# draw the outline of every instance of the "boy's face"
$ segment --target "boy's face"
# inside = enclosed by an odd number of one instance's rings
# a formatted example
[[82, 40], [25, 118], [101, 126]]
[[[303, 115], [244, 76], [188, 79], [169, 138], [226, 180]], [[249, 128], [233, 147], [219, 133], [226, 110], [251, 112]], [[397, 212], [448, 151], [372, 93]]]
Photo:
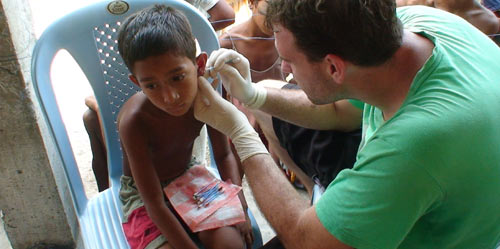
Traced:
[[252, 2], [253, 8], [253, 18], [256, 24], [262, 32], [263, 32], [267, 35], [271, 35], [273, 34], [272, 30], [271, 30], [265, 26], [265, 17], [267, 10], [268, 3], [266, 2], [269, 0], [256, 0]]
[[188, 57], [168, 52], [160, 55], [147, 57], [146, 59], [135, 62], [133, 66], [133, 75], [130, 75], [130, 79], [141, 88], [143, 92], [152, 103], [156, 107], [173, 116], [181, 116], [187, 113], [191, 107], [197, 93], [198, 85], [198, 75], [202, 75], [205, 65], [207, 55], [203, 53], [196, 60], [197, 66]]

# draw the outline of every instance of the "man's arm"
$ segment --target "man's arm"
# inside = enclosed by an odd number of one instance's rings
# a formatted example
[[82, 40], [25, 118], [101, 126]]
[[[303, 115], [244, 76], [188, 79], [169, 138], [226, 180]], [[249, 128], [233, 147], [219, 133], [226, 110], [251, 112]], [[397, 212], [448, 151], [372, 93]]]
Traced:
[[[221, 177], [224, 181], [230, 179], [232, 183], [241, 187], [242, 183], [236, 159], [232, 151], [231, 151], [228, 139], [225, 135], [216, 130], [211, 127], [208, 127], [208, 132], [212, 145], [214, 157]], [[247, 248], [250, 248], [253, 242], [254, 238], [252, 232], [251, 222], [248, 216], [248, 205], [245, 197], [243, 191], [239, 191], [238, 195], [244, 211], [246, 219], [246, 222], [242, 224], [237, 224], [238, 229], [242, 235], [247, 245]]]
[[355, 107], [346, 100], [339, 101], [326, 105], [315, 105], [311, 103], [304, 92], [300, 90], [290, 90], [270, 88], [264, 87], [267, 85], [278, 84], [282, 84], [282, 81], [270, 80], [261, 81], [257, 84], [252, 83], [250, 73], [249, 61], [244, 56], [233, 50], [226, 49], [222, 49], [212, 52], [207, 62], [207, 67], [213, 67], [206, 74], [213, 78], [216, 78], [215, 73], [219, 72], [225, 89], [234, 97], [251, 109], [257, 109], [300, 126], [316, 129], [333, 129], [343, 131], [352, 131], [361, 127], [362, 110]]
[[313, 207], [309, 207], [307, 201], [302, 199], [277, 167], [258, 137], [258, 135], [248, 122], [245, 116], [217, 93], [203, 77], [199, 77], [199, 85], [198, 94], [194, 106], [195, 117], [230, 137], [233, 141], [240, 157], [248, 180], [260, 208], [287, 247], [288, 248], [349, 248], [328, 232], [318, 220]]
[[240, 175], [238, 171], [237, 164], [236, 160], [229, 146], [228, 140], [226, 136], [211, 127], [208, 127], [208, 132], [212, 145], [214, 157], [222, 179], [225, 180], [231, 179], [232, 183], [241, 186], [241, 180]]
[[243, 166], [250, 186], [260, 209], [274, 229], [286, 248], [295, 249], [311, 248], [320, 249], [336, 249], [351, 248], [338, 240], [324, 228], [316, 215], [315, 208], [309, 206], [308, 201], [302, 198], [283, 175], [277, 167], [273, 166], [274, 162], [269, 155], [261, 154], [250, 157], [243, 162]]
[[211, 23], [213, 28], [217, 31], [222, 29], [234, 23], [235, 21], [235, 15], [234, 11], [225, 0], [219, 0], [212, 8], [207, 11], [210, 16], [209, 20]]
[[[267, 94], [266, 100], [259, 110], [294, 124], [311, 129], [326, 130], [352, 131], [361, 128], [362, 110], [354, 106], [347, 100], [341, 100], [330, 104], [322, 105], [316, 105], [311, 102], [302, 90], [292, 89], [278, 89], [271, 87], [266, 87]], [[267, 80], [257, 83], [265, 86], [268, 84], [276, 84], [277, 82], [273, 80]]]

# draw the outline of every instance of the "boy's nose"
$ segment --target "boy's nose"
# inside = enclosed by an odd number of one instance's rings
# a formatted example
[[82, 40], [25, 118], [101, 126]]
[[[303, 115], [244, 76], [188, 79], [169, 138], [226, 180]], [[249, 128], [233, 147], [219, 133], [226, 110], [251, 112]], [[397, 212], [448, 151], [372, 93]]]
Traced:
[[164, 102], [167, 103], [174, 103], [179, 99], [179, 95], [178, 92], [171, 88], [167, 88], [164, 92], [163, 97]]

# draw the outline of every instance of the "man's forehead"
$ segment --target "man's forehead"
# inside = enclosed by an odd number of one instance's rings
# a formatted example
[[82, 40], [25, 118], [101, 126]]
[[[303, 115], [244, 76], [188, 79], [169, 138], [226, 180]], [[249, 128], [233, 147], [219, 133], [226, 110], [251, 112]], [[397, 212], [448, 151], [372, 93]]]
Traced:
[[275, 45], [279, 55], [282, 60], [286, 61], [291, 62], [292, 60], [296, 55], [296, 54], [300, 52], [297, 48], [295, 44], [295, 39], [292, 33], [288, 30], [282, 26], [280, 25], [281, 26], [277, 26], [276, 25], [277, 29], [274, 34], [275, 36]]
[[273, 25], [273, 30], [275, 37], [276, 45], [281, 44], [290, 44], [286, 46], [288, 46], [293, 45], [295, 41], [295, 37], [293, 35], [289, 30], [284, 27], [280, 25], [275, 25], [274, 27]]
[[275, 23], [274, 24], [273, 22], [272, 27], [274, 33], [279, 33], [282, 28], [284, 28], [281, 24]]

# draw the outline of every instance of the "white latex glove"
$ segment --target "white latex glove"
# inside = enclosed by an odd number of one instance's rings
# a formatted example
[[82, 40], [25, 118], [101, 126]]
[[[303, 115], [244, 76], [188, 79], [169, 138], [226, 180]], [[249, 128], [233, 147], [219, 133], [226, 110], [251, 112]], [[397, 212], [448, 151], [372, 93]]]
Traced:
[[[232, 141], [242, 162], [253, 155], [260, 154], [268, 154], [268, 151], [262, 143], [258, 135], [248, 121], [247, 117], [232, 104], [220, 96], [205, 78], [200, 76], [198, 79], [198, 92], [194, 104], [194, 114], [195, 118], [207, 124], [231, 138]], [[213, 84], [218, 84], [215, 79]]]
[[208, 73], [212, 78], [216, 78], [216, 73], [220, 74], [224, 86], [230, 95], [236, 98], [248, 107], [255, 109], [260, 108], [266, 100], [267, 92], [265, 88], [257, 84], [252, 83], [249, 62], [244, 56], [233, 50], [223, 48], [212, 52], [207, 62], [207, 68], [211, 68]]

